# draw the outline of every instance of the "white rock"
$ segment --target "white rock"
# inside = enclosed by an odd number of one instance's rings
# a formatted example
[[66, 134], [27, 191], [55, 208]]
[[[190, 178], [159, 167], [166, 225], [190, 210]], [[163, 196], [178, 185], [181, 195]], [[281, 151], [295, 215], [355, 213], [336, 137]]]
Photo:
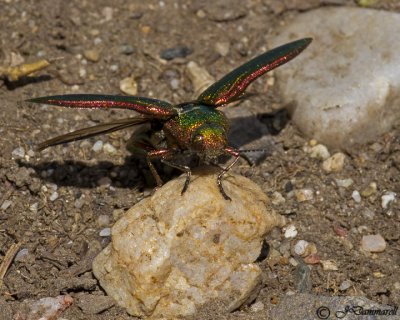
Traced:
[[352, 193], [352, 197], [355, 202], [360, 203], [361, 201], [361, 196], [359, 192], [360, 191], [354, 190]]
[[381, 203], [382, 208], [385, 209], [387, 208], [389, 203], [395, 200], [396, 196], [396, 193], [394, 192], [386, 192], [381, 198], [382, 202]]
[[256, 184], [241, 176], [229, 175], [223, 179], [223, 187], [233, 201], [226, 201], [220, 193], [216, 183], [216, 174], [203, 168], [193, 173], [192, 180], [186, 193], [181, 196], [181, 191], [185, 177], [172, 180], [129, 210], [116, 223], [112, 229], [112, 243], [97, 256], [93, 265], [93, 272], [106, 292], [111, 296], [132, 315], [143, 317], [154, 317], [177, 318], [195, 313], [198, 307], [214, 299], [228, 300], [230, 310], [235, 309], [244, 303], [253, 299], [259, 288], [261, 277], [261, 270], [254, 262], [260, 254], [262, 239], [275, 226], [283, 226], [284, 218], [276, 214], [271, 208], [267, 197]]
[[298, 240], [294, 247], [294, 251], [296, 255], [301, 256], [305, 253], [306, 249], [306, 248], [309, 244], [309, 242], [304, 240]]
[[111, 228], [107, 227], [108, 228], [104, 228], [99, 232], [99, 236], [104, 237], [109, 237], [111, 234]]
[[366, 235], [362, 237], [361, 244], [362, 249], [368, 252], [383, 252], [386, 248], [386, 242], [384, 238], [379, 234], [375, 234], [377, 235]]
[[95, 142], [92, 148], [92, 149], [94, 152], [98, 152], [102, 150], [103, 146], [103, 141], [99, 140]]
[[25, 154], [25, 151], [23, 147], [19, 147], [15, 149], [12, 152], [12, 157], [15, 158], [24, 158]]
[[284, 234], [285, 238], [292, 238], [296, 237], [298, 232], [295, 226], [293, 225], [291, 225], [289, 226], [285, 228], [284, 227], [285, 232]]
[[392, 12], [348, 7], [325, 7], [298, 15], [293, 20], [277, 31], [278, 36], [271, 42], [271, 48], [302, 37], [311, 37], [315, 40], [301, 55], [283, 67], [276, 70], [276, 75], [278, 79], [285, 103], [292, 105], [291, 112], [294, 123], [305, 133], [329, 146], [344, 148], [349, 148], [355, 143], [370, 141], [390, 129], [399, 120], [400, 91], [400, 33], [394, 31], [400, 29], [400, 14]]
[[56, 192], [54, 192], [50, 195], [49, 200], [53, 202], [53, 201], [57, 200], [59, 196], [58, 193], [59, 192], [54, 191]]
[[343, 168], [345, 160], [345, 156], [344, 154], [339, 152], [340, 153], [336, 153], [327, 159], [322, 163], [322, 167], [324, 171], [329, 172], [340, 172]]

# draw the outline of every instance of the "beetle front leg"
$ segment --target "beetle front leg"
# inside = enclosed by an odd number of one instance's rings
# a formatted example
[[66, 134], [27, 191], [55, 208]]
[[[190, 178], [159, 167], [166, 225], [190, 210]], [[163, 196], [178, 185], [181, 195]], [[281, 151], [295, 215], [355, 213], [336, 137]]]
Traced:
[[169, 149], [156, 149], [158, 150], [153, 150], [148, 152], [146, 155], [146, 160], [152, 174], [156, 182], [157, 186], [157, 188], [161, 187], [163, 184], [163, 182], [161, 178], [155, 168], [153, 163], [150, 161], [154, 159], [160, 159], [160, 157], [163, 162], [164, 158], [169, 157], [173, 154], [173, 150]]
[[240, 152], [230, 147], [227, 147], [223, 150], [227, 153], [235, 157], [233, 161], [225, 168], [223, 168], [221, 172], [218, 175], [217, 180], [217, 184], [222, 195], [223, 195], [224, 199], [231, 201], [232, 200], [225, 192], [222, 185], [222, 179], [223, 175], [227, 173], [236, 163], [238, 160], [240, 156]]

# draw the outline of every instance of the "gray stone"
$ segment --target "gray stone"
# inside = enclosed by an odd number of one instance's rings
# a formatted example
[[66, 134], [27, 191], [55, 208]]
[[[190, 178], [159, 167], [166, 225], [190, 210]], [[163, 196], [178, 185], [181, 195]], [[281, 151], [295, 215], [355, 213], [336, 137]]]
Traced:
[[184, 175], [167, 183], [150, 197], [143, 200], [125, 213], [112, 229], [112, 243], [97, 256], [93, 264], [93, 272], [106, 292], [120, 305], [126, 308], [131, 315], [143, 317], [158, 317], [175, 318], [193, 314], [203, 305], [215, 299], [227, 302], [227, 308], [230, 312], [243, 304], [254, 300], [260, 288], [261, 282], [261, 271], [258, 265], [253, 263], [259, 255], [264, 237], [274, 226], [284, 226], [285, 219], [274, 212], [267, 197], [256, 184], [244, 177], [236, 175], [227, 175], [223, 180], [223, 185], [226, 192], [233, 200], [229, 202], [223, 198], [217, 186], [215, 169], [203, 168], [194, 172], [187, 193], [180, 195], [185, 179]]
[[303, 37], [311, 37], [315, 40], [300, 56], [276, 71], [284, 101], [290, 110], [294, 123], [307, 135], [332, 147], [349, 148], [355, 144], [370, 141], [389, 130], [399, 120], [400, 88], [400, 33], [395, 31], [400, 29], [400, 15], [396, 13], [359, 8], [341, 7], [330, 7], [317, 9], [297, 16], [295, 19], [278, 31], [278, 35], [271, 43], [272, 47]]
[[383, 252], [386, 248], [386, 242], [384, 238], [379, 234], [375, 234], [377, 235], [366, 235], [362, 237], [361, 244], [362, 249], [368, 252]]

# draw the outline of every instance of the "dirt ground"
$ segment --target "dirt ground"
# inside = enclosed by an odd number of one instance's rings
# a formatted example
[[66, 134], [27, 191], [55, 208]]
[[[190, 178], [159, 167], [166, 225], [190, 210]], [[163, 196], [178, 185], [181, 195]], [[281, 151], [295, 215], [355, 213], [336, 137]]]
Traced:
[[[70, 294], [75, 301], [61, 316], [66, 319], [134, 319], [108, 300], [91, 272], [92, 259], [111, 239], [99, 235], [100, 231], [112, 225], [124, 211], [149, 194], [154, 185], [147, 166], [131, 157], [125, 146], [130, 134], [128, 130], [52, 148], [40, 153], [33, 151], [35, 144], [54, 136], [91, 125], [132, 115], [127, 111], [80, 111], [34, 105], [22, 101], [29, 98], [53, 94], [76, 93], [101, 93], [120, 94], [119, 83], [124, 77], [133, 76], [138, 84], [138, 95], [154, 97], [177, 103], [193, 99], [193, 87], [184, 69], [188, 61], [195, 61], [218, 78], [266, 48], [275, 28], [300, 12], [328, 4], [354, 6], [353, 1], [280, 1], [276, 0], [131, 1], [45, 0], [35, 1], [0, 0], [0, 65], [14, 52], [27, 63], [42, 58], [56, 59], [50, 67], [31, 78], [26, 78], [14, 83], [4, 81], [0, 89], [0, 207], [0, 263], [13, 244], [20, 244], [20, 252], [9, 267], [0, 290], [0, 304], [4, 319], [20, 311], [23, 300]], [[280, 229], [268, 236], [268, 244], [282, 255], [277, 260], [269, 259], [259, 262], [264, 273], [265, 283], [256, 301], [261, 301], [265, 307], [265, 312], [254, 314], [248, 306], [229, 315], [219, 310], [218, 304], [206, 306], [199, 319], [266, 319], [266, 310], [276, 304], [288, 293], [299, 291], [323, 295], [359, 295], [384, 304], [400, 305], [400, 201], [393, 201], [383, 210], [380, 197], [388, 190], [400, 194], [400, 141], [398, 128], [367, 145], [356, 148], [347, 154], [345, 165], [341, 172], [328, 174], [321, 169], [321, 161], [310, 157], [303, 148], [309, 142], [290, 122], [270, 136], [273, 153], [257, 166], [250, 167], [244, 162], [233, 169], [256, 182], [271, 196], [277, 190], [287, 201], [274, 207], [297, 227], [298, 234], [295, 239], [286, 239]], [[334, 260], [338, 271], [325, 271], [320, 264], [313, 265], [306, 281], [298, 280], [302, 264], [296, 267], [289, 261], [291, 248], [298, 238], [316, 243], [321, 260]], [[239, 108], [251, 108], [255, 103], [267, 113], [281, 108], [275, 87], [267, 87], [264, 77], [248, 90], [259, 94], [240, 104]], [[362, 235], [380, 233], [385, 239], [388, 247], [380, 254], [368, 254], [359, 250]], [[167, 61], [160, 60], [161, 51], [176, 47], [188, 55]], [[313, 199], [301, 202], [290, 196], [293, 190], [306, 188], [314, 191]], [[358, 203], [351, 197], [353, 190], [365, 191], [372, 182], [376, 182], [377, 190], [367, 195]], [[94, 152], [91, 147], [98, 140], [111, 144], [117, 150]], [[395, 1], [381, 1], [379, 5], [385, 10], [400, 11], [400, 5]], [[334, 179], [351, 179], [355, 182], [348, 188], [338, 187]], [[342, 292], [339, 285], [348, 279], [352, 285]], [[166, 180], [177, 173], [164, 170], [163, 176]], [[85, 50], [95, 50], [99, 57], [93, 57]], [[219, 45], [229, 49], [225, 52], [217, 49]]]

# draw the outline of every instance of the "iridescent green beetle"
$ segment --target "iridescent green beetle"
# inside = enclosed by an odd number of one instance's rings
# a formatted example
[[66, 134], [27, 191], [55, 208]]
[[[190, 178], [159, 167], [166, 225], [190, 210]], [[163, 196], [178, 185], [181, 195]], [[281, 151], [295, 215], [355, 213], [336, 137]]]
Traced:
[[182, 194], [186, 191], [190, 183], [191, 171], [189, 167], [176, 164], [171, 161], [175, 155], [186, 151], [195, 153], [207, 160], [214, 159], [223, 154], [228, 154], [234, 157], [233, 161], [220, 171], [217, 181], [220, 191], [225, 199], [231, 200], [224, 190], [221, 181], [223, 176], [237, 162], [240, 155], [240, 151], [229, 146], [227, 139], [227, 134], [229, 127], [227, 119], [221, 111], [217, 108], [228, 104], [240, 98], [249, 84], [265, 73], [291, 60], [306, 48], [313, 39], [305, 38], [281, 46], [258, 56], [229, 73], [206, 89], [196, 100], [176, 105], [163, 101], [144, 97], [86, 94], [59, 95], [35, 98], [27, 101], [38, 103], [75, 108], [112, 108], [131, 109], [141, 114], [141, 116], [124, 119], [79, 130], [48, 140], [38, 145], [39, 151], [52, 146], [91, 137], [98, 134], [108, 133], [140, 124], [151, 123], [154, 130], [160, 131], [165, 139], [166, 145], [161, 147], [144, 136], [133, 140], [134, 149], [138, 154], [143, 153], [159, 188], [163, 183], [151, 160], [159, 159], [166, 164], [186, 172], [186, 180], [182, 190]]

